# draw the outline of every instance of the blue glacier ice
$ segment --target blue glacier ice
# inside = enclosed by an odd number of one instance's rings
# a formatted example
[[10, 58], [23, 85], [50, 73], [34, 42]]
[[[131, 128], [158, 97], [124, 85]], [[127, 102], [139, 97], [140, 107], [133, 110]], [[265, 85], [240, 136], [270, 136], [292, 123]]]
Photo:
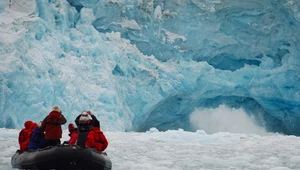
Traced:
[[[181, 0], [48, 0], [2, 0], [0, 4], [0, 118], [0, 127], [13, 128], [21, 128], [25, 120], [30, 119], [38, 122], [45, 117], [53, 105], [58, 104], [70, 123], [83, 109], [91, 109], [100, 120], [103, 130], [120, 131], [145, 131], [154, 126], [159, 130], [180, 129], [193, 131], [205, 126], [199, 122], [196, 128], [192, 115], [196, 111], [224, 108], [241, 109], [260, 126], [265, 128], [270, 132], [277, 132], [287, 134], [300, 135], [300, 4], [297, 0]], [[232, 117], [227, 117], [229, 122]]]

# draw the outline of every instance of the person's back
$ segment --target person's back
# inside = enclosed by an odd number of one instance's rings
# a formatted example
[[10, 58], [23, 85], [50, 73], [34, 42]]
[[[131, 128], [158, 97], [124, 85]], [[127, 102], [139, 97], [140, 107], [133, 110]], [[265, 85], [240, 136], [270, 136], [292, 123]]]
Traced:
[[[79, 114], [75, 120], [75, 122], [78, 128], [78, 134], [77, 145], [83, 148], [85, 148], [85, 142], [88, 134], [91, 129], [92, 129], [93, 125], [93, 120], [96, 119], [94, 115], [90, 112], [92, 111], [83, 111], [80, 115]], [[89, 115], [93, 118], [91, 119], [89, 119], [88, 115]]]
[[103, 151], [107, 148], [108, 144], [108, 142], [104, 134], [100, 129], [100, 125], [98, 120], [95, 120], [94, 122], [94, 126], [90, 132], [89, 133], [87, 137], [86, 144], [85, 142], [86, 147], [93, 148], [94, 148], [98, 151]]
[[61, 125], [62, 125], [66, 123], [66, 120], [58, 106], [53, 106], [52, 110], [45, 118], [42, 122], [41, 129], [41, 131], [45, 131], [46, 146], [55, 146], [59, 144], [60, 144], [60, 140], [62, 137], [62, 130]]
[[28, 147], [30, 140], [30, 135], [31, 133], [30, 128], [33, 123], [32, 121], [26, 121], [24, 124], [24, 128], [20, 131], [18, 139], [19, 144], [20, 148], [20, 151], [25, 151], [29, 148]]
[[28, 150], [34, 150], [39, 149], [45, 147], [46, 143], [46, 142], [44, 135], [45, 134], [40, 131], [40, 128], [35, 122], [31, 127], [32, 130], [33, 128], [30, 138], [30, 142], [28, 146]]

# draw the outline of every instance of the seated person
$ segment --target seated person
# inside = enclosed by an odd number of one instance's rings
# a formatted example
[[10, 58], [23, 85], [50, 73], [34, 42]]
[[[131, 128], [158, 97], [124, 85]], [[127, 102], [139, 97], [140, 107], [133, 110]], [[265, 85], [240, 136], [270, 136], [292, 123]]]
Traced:
[[33, 122], [29, 120], [30, 121], [26, 121], [24, 124], [24, 128], [20, 131], [18, 139], [19, 144], [20, 148], [20, 151], [24, 151], [28, 150], [28, 146], [30, 141], [30, 136], [31, 134], [30, 127], [33, 123]]
[[31, 126], [32, 132], [30, 137], [30, 141], [28, 146], [28, 150], [36, 150], [42, 148], [44, 148], [46, 144], [46, 140], [43, 132], [41, 132], [40, 127], [40, 126], [35, 123], [34, 122]]
[[69, 145], [73, 145], [76, 144], [78, 137], [78, 128], [76, 128], [75, 129], [74, 124], [70, 123], [68, 126], [68, 129], [70, 133], [69, 134], [70, 138], [68, 142]]
[[94, 125], [92, 129], [88, 134], [87, 139], [85, 143], [85, 146], [90, 148], [94, 148], [98, 151], [103, 151], [107, 148], [108, 144], [108, 142], [104, 134], [100, 129], [100, 124], [98, 120], [96, 120], [98, 119], [94, 120]]

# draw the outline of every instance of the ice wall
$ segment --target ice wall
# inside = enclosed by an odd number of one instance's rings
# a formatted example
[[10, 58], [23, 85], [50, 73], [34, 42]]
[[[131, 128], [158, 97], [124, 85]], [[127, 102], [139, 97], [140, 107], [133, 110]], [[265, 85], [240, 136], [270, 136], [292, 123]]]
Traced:
[[153, 127], [163, 130], [182, 128], [188, 130], [195, 130], [190, 121], [190, 116], [196, 109], [217, 108], [221, 105], [237, 109], [242, 108], [249, 115], [254, 116], [257, 123], [271, 131], [300, 135], [300, 97], [299, 38], [300, 2], [289, 0], [268, 0], [264, 1], [250, 0], [246, 2], [241, 0], [188, 1], [176, 0], [108, 0], [104, 1], [92, 0], [75, 0], [23, 1], [4, 2], [0, 3], [1, 35], [0, 46], [1, 68], [0, 76], [1, 84], [0, 127], [19, 128], [25, 119], [39, 120], [46, 115], [53, 104], [59, 104], [70, 122], [81, 110], [89, 108], [101, 119], [104, 129], [125, 131], [132, 130], [143, 131]]

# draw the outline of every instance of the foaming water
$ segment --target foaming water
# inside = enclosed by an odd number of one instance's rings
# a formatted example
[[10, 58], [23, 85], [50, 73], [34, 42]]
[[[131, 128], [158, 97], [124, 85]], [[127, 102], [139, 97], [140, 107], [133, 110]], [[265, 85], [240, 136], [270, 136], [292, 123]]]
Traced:
[[239, 133], [246, 133], [250, 134], [251, 133], [255, 134], [264, 135], [268, 134], [265, 129], [264, 127], [261, 127], [256, 124], [254, 118], [250, 117], [246, 113], [243, 109], [235, 109], [229, 108], [224, 105], [222, 105], [215, 109], [203, 109], [205, 110], [196, 109], [190, 116], [190, 122], [194, 128], [204, 130], [208, 133], [226, 132]]

